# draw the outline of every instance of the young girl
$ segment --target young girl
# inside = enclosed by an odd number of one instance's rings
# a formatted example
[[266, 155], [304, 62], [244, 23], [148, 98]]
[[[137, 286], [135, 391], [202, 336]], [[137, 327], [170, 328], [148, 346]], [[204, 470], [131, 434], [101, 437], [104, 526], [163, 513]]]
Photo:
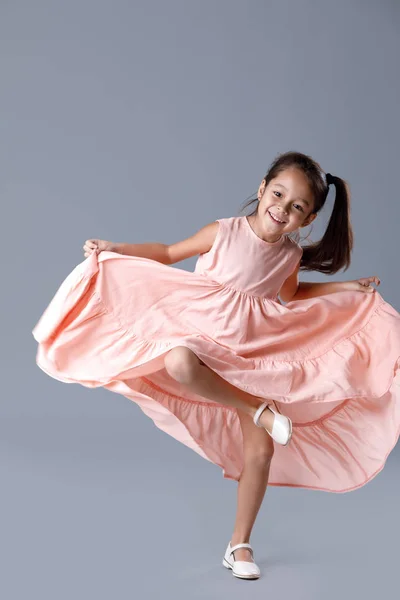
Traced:
[[[291, 152], [278, 156], [260, 184], [254, 210], [247, 216], [222, 218], [203, 227], [192, 237], [168, 246], [160, 243], [118, 244], [92, 238], [84, 244], [84, 260], [67, 276], [32, 333], [38, 342], [37, 363], [42, 370], [59, 381], [79, 383], [87, 387], [103, 387], [132, 399], [161, 429], [221, 468], [224, 477], [238, 481], [237, 517], [222, 563], [240, 578], [258, 578], [260, 574], [249, 539], [268, 484], [338, 492], [354, 490], [377, 476], [398, 439], [400, 418], [400, 315], [371, 285], [381, 283], [376, 276], [341, 282], [307, 283], [298, 281], [299, 269], [332, 274], [349, 265], [353, 243], [348, 185], [341, 178], [323, 173], [318, 163], [304, 154]], [[322, 240], [302, 247], [298, 244], [299, 230], [312, 223], [324, 206], [330, 185], [335, 187], [334, 208]], [[199, 254], [194, 273], [170, 265]]]

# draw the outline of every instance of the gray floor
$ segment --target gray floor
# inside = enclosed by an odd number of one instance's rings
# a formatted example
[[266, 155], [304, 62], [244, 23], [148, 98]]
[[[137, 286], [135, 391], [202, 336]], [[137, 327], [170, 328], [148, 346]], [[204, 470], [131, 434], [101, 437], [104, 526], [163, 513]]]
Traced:
[[[376, 599], [377, 595], [397, 590], [399, 562], [398, 543], [400, 530], [398, 512], [400, 489], [398, 446], [390, 456], [384, 470], [370, 484], [352, 493], [334, 494], [272, 487], [268, 489], [253, 532], [252, 542], [263, 577], [255, 581], [240, 581], [221, 565], [222, 556], [231, 533], [235, 511], [236, 483], [222, 478], [220, 469], [158, 430], [136, 406], [122, 397], [114, 408], [119, 417], [62, 416], [6, 418], [1, 421], [2, 534], [1, 539], [1, 597], [7, 600], [38, 598], [42, 600], [132, 598], [201, 598], [242, 597], [244, 590], [255, 598], [308, 598], [351, 598]], [[96, 390], [90, 401], [104, 407], [110, 400], [110, 392]], [[77, 398], [88, 397], [81, 389]]]

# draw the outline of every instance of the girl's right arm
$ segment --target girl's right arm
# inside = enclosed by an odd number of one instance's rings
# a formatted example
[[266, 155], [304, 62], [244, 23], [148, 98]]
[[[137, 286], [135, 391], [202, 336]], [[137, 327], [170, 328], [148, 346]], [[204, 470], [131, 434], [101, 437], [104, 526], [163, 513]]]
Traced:
[[193, 256], [207, 252], [211, 249], [218, 231], [219, 223], [215, 221], [203, 227], [192, 236], [188, 238], [170, 245], [156, 242], [136, 244], [122, 243], [116, 243], [93, 239], [87, 240], [84, 246], [85, 256], [89, 256], [95, 248], [97, 253], [106, 250], [126, 255], [148, 258], [168, 265], [176, 263]]
[[168, 246], [167, 245], [168, 264], [173, 264], [181, 261], [187, 258], [205, 253], [209, 251], [213, 245], [218, 231], [219, 225], [218, 221], [214, 221], [201, 228], [193, 236]]
[[112, 251], [121, 254], [139, 257], [148, 258], [168, 265], [167, 245], [155, 242], [153, 243], [143, 243], [139, 244], [121, 243], [114, 243]]

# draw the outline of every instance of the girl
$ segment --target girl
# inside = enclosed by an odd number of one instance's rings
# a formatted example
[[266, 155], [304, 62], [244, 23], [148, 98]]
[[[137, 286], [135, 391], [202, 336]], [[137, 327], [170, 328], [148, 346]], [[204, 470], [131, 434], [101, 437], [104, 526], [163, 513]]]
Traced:
[[[400, 409], [400, 315], [370, 284], [381, 284], [375, 276], [348, 281], [319, 283], [298, 282], [299, 269], [332, 274], [349, 265], [354, 236], [350, 222], [350, 192], [344, 179], [323, 173], [319, 164], [303, 153], [289, 152], [278, 156], [261, 182], [253, 212], [245, 216], [222, 218], [203, 227], [192, 237], [168, 246], [160, 243], [120, 244], [90, 238], [84, 245], [84, 259], [64, 281], [32, 333], [38, 342], [37, 365], [59, 381], [79, 383], [87, 387], [103, 387], [134, 400], [158, 427], [222, 468], [224, 477], [238, 481], [236, 521], [222, 563], [240, 578], [258, 578], [261, 572], [254, 560], [249, 538], [268, 484], [337, 492], [351, 491], [369, 482], [381, 469], [399, 437]], [[305, 246], [299, 245], [299, 230], [312, 223], [324, 206], [330, 185], [335, 187], [334, 208], [322, 240]], [[193, 255], [200, 255], [193, 273], [170, 266]]]

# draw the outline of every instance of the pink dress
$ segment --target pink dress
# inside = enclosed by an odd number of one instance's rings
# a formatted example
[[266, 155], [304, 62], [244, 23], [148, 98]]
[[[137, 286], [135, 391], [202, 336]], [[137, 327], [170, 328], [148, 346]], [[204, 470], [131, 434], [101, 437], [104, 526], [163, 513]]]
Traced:
[[63, 282], [33, 331], [38, 344], [36, 363], [47, 374], [60, 381], [77, 383], [90, 388], [101, 386], [133, 400], [158, 427], [221, 468], [225, 478], [239, 480], [243, 465], [242, 432], [236, 410], [190, 392], [168, 374], [164, 365], [165, 353], [177, 346], [187, 346], [208, 366], [231, 384], [254, 395], [274, 400], [281, 413], [289, 416], [293, 422], [292, 442], [286, 447], [275, 444], [269, 485], [291, 486], [335, 492], [346, 492], [362, 486], [380, 472], [399, 437], [400, 411], [400, 314], [375, 291], [371, 294], [347, 291], [281, 304], [277, 295], [282, 284], [295, 268], [303, 249], [286, 234], [278, 242], [268, 243], [257, 236], [244, 216], [218, 219], [219, 230], [212, 248], [198, 258], [194, 273], [149, 259], [109, 252], [93, 253], [75, 268]]

